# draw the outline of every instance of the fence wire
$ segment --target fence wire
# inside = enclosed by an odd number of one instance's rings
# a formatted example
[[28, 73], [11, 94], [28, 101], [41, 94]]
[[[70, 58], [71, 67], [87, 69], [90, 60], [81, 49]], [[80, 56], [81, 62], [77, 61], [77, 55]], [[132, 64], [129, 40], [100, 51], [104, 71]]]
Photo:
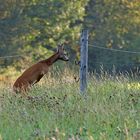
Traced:
[[133, 51], [123, 50], [111, 48], [107, 48], [94, 45], [90, 44], [88, 44], [88, 46], [92, 46], [91, 47], [100, 49], [112, 51], [117, 52], [127, 53], [132, 54], [140, 54], [140, 52]]
[[16, 58], [24, 56], [22, 55], [11, 55], [7, 56], [1, 56], [0, 59], [4, 59], [11, 58]]

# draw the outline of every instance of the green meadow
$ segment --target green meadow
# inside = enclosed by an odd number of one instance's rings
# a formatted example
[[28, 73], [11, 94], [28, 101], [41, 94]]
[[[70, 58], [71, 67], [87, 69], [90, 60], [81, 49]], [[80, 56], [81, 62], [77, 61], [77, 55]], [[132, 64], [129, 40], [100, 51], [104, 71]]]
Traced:
[[64, 71], [56, 74], [49, 74], [43, 78], [41, 82], [33, 87], [28, 94], [35, 97], [34, 99], [30, 100], [23, 98], [19, 95], [13, 96], [12, 88], [10, 84], [1, 84], [0, 91], [0, 140], [136, 140], [140, 139], [140, 85], [131, 78], [122, 75], [118, 76], [111, 76], [108, 74], [102, 74], [98, 76], [94, 74], [90, 74], [89, 76], [87, 93], [84, 95], [79, 94], [79, 82], [76, 82], [73, 77], [73, 73], [68, 71]]

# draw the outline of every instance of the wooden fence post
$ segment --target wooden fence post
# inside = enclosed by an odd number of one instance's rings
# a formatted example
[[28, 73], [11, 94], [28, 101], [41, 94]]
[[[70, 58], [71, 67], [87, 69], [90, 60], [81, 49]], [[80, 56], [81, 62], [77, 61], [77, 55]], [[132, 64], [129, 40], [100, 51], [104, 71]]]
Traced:
[[86, 94], [87, 87], [87, 83], [88, 69], [88, 30], [83, 30], [81, 34], [80, 47], [81, 47], [80, 56], [81, 54], [80, 59], [80, 93], [82, 94]]

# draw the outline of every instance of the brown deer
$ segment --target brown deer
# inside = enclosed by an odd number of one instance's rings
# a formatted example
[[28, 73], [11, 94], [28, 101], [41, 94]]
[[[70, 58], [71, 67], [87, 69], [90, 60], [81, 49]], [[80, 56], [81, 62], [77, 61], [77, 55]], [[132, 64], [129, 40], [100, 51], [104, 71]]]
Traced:
[[20, 92], [24, 93], [23, 95], [27, 96], [26, 95], [26, 90], [27, 92], [29, 88], [36, 83], [39, 82], [42, 77], [48, 72], [49, 68], [52, 64], [58, 60], [68, 61], [69, 59], [67, 55], [67, 54], [64, 49], [63, 44], [59, 45], [58, 44], [57, 52], [47, 59], [40, 61], [37, 63], [33, 65], [23, 72], [23, 73], [15, 82], [13, 86], [13, 90], [16, 92]]

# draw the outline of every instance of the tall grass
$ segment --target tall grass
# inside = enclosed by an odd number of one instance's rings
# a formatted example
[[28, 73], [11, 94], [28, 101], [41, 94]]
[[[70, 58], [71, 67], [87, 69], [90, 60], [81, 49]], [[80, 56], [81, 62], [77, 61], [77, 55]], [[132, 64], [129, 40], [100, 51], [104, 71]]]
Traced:
[[102, 73], [99, 77], [92, 74], [89, 76], [89, 80], [87, 93], [86, 97], [79, 94], [79, 83], [75, 82], [73, 77], [75, 74], [71, 71], [63, 70], [63, 72], [53, 73], [48, 74], [46, 78], [37, 85], [31, 89], [28, 94], [37, 97], [32, 100], [27, 100], [18, 96], [16, 97], [12, 95], [11, 87], [7, 85], [2, 85], [0, 92], [0, 139], [9, 140], [47, 140], [51, 139], [64, 140], [108, 140], [136, 140], [140, 139], [140, 90], [137, 83], [133, 81], [129, 78], [122, 75], [120, 76], [112, 76]]

